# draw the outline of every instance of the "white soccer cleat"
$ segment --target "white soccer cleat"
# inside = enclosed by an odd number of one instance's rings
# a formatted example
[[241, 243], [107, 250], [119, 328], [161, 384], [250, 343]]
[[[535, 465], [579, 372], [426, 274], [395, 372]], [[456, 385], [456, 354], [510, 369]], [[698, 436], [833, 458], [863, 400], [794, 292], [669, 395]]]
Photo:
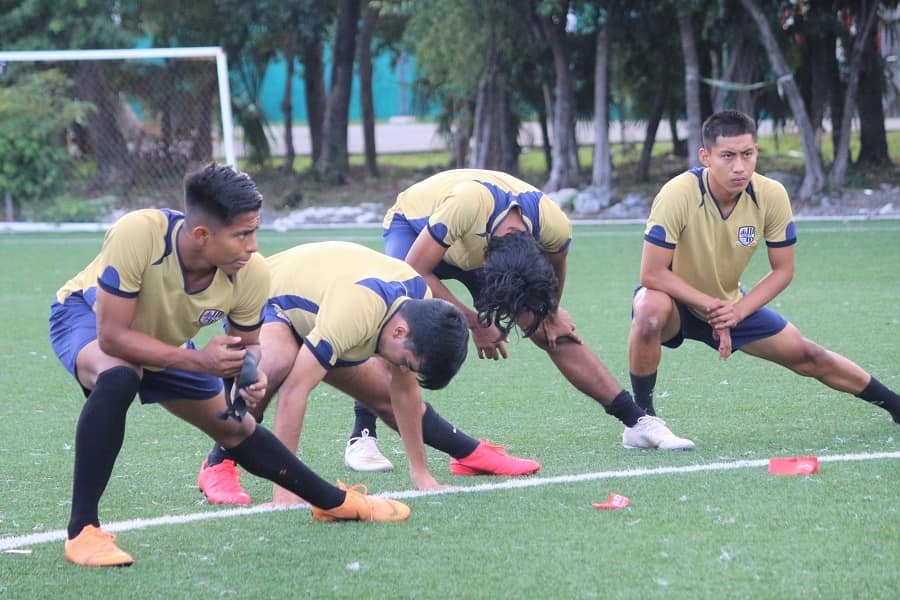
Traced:
[[694, 442], [688, 439], [678, 437], [669, 430], [664, 421], [654, 416], [647, 415], [640, 418], [634, 426], [625, 428], [622, 435], [622, 445], [626, 448], [632, 449], [639, 448], [656, 448], [666, 450], [694, 450]]
[[368, 429], [363, 429], [361, 437], [349, 439], [345, 450], [344, 465], [352, 470], [362, 472], [384, 472], [393, 470], [393, 464], [378, 450], [376, 438], [370, 437]]

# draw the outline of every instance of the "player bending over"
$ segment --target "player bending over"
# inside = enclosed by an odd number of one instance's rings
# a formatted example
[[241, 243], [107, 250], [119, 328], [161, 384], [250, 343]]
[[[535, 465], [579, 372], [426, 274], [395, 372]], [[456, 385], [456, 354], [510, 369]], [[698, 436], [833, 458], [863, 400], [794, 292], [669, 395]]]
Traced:
[[[256, 253], [262, 197], [252, 179], [229, 167], [212, 164], [185, 177], [184, 213], [166, 209], [145, 209], [127, 214], [108, 230], [98, 257], [58, 291], [50, 315], [50, 339], [58, 359], [76, 379], [86, 399], [76, 426], [73, 493], [65, 555], [70, 562], [85, 566], [129, 566], [134, 559], [115, 544], [115, 535], [101, 528], [97, 510], [123, 442], [127, 411], [137, 395], [143, 404], [155, 403], [208, 434], [248, 471], [303, 496], [312, 506], [312, 517], [317, 520], [399, 521], [408, 518], [409, 508], [400, 502], [370, 497], [343, 485], [335, 486], [320, 478], [269, 432], [251, 419], [218, 418], [228, 408], [221, 378], [238, 376], [249, 352], [258, 358], [261, 321], [270, 281], [266, 262]], [[202, 348], [196, 348], [191, 340], [201, 327], [224, 320], [227, 334], [214, 337]], [[257, 381], [241, 390], [250, 401], [257, 401], [266, 393], [267, 375], [259, 369]]]

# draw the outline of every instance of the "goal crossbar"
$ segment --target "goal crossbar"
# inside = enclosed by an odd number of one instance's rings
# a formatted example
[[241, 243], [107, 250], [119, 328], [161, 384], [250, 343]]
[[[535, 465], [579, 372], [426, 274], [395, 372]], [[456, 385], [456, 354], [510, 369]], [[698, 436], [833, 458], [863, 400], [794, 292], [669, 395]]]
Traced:
[[226, 54], [221, 47], [183, 47], [179, 48], [115, 49], [67, 50], [27, 51], [0, 51], [0, 63], [6, 62], [100, 60], [127, 60], [177, 58], [211, 58], [216, 61], [220, 108], [222, 124], [222, 140], [226, 163], [232, 166], [236, 166], [233, 138], [233, 123], [231, 107], [231, 97]]

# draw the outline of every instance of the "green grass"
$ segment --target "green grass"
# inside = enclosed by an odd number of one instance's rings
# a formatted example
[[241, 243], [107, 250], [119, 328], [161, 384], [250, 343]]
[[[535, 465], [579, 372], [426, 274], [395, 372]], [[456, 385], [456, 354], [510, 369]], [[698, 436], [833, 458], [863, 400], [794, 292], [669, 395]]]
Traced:
[[[254, 513], [207, 506], [196, 489], [196, 472], [210, 444], [203, 435], [156, 406], [131, 408], [124, 447], [100, 510], [106, 524], [176, 515], [233, 515], [201, 521], [133, 528], [119, 534], [119, 543], [137, 559], [130, 569], [88, 570], [65, 564], [60, 540], [30, 544], [31, 555], [0, 554], [0, 598], [219, 598], [223, 597], [396, 598], [895, 598], [900, 582], [895, 560], [900, 552], [899, 458], [826, 462], [826, 456], [900, 451], [900, 429], [880, 410], [767, 363], [739, 354], [723, 363], [709, 350], [694, 344], [664, 353], [656, 405], [673, 430], [698, 442], [692, 453], [626, 451], [619, 446], [620, 424], [567, 385], [544, 356], [523, 339], [513, 342], [507, 363], [483, 362], [472, 356], [457, 379], [444, 391], [424, 393], [442, 414], [466, 432], [507, 445], [511, 452], [539, 459], [544, 467], [527, 488], [501, 478], [450, 478], [445, 455], [429, 452], [430, 464], [438, 479], [468, 491], [408, 497], [413, 514], [405, 524], [317, 524], [305, 510]], [[97, 253], [101, 234], [0, 235], [0, 329], [0, 530], [0, 540], [62, 530], [68, 519], [74, 425], [83, 401], [77, 388], [54, 357], [46, 337], [48, 305], [56, 288]], [[798, 276], [773, 304], [809, 337], [857, 361], [894, 389], [900, 389], [900, 221], [799, 223]], [[639, 267], [640, 225], [580, 226], [576, 228], [564, 305], [573, 313], [578, 329], [621, 381], [627, 382], [626, 344], [630, 298]], [[303, 459], [326, 478], [364, 482], [375, 493], [410, 491], [402, 445], [394, 432], [381, 428], [380, 444], [398, 468], [391, 474], [353, 474], [342, 468], [342, 450], [353, 418], [350, 400], [326, 386], [314, 392], [300, 445]], [[262, 233], [263, 253], [318, 239], [353, 239], [379, 247], [378, 229]], [[774, 477], [762, 466], [768, 457], [804, 454], [822, 456], [821, 473], [808, 477]], [[629, 508], [609, 512], [592, 509], [613, 491], [630, 497]], [[244, 483], [256, 502], [267, 500], [270, 484], [245, 475]], [[765, 273], [765, 256], [757, 256], [744, 283], [751, 284]], [[741, 461], [761, 461], [745, 468], [712, 469]], [[677, 471], [699, 465], [708, 470]]]

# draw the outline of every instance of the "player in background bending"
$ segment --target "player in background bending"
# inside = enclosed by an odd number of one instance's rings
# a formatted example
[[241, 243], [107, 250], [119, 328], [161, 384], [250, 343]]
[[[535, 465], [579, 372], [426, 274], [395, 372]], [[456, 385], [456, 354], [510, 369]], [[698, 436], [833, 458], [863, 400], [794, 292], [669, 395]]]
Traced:
[[[674, 177], [663, 186], [654, 200], [645, 230], [639, 284], [633, 300], [633, 317], [628, 346], [631, 378], [636, 400], [648, 413], [654, 414], [653, 397], [662, 346], [679, 347], [685, 338], [700, 341], [716, 349], [723, 360], [736, 350], [777, 363], [803, 376], [813, 377], [837, 391], [849, 393], [889, 412], [895, 422], [900, 423], [900, 397], [852, 361], [809, 340], [785, 318], [766, 306], [789, 285], [794, 275], [797, 234], [787, 192], [781, 184], [755, 172], [758, 153], [756, 122], [741, 112], [729, 110], [713, 114], [702, 124], [701, 166]], [[771, 270], [745, 294], [740, 279], [753, 253], [764, 243]]]
[[[627, 447], [671, 449], [691, 449], [692, 441], [675, 436], [660, 419], [646, 414], [576, 333], [572, 317], [560, 305], [566, 278], [566, 266], [572, 227], [562, 210], [538, 189], [504, 172], [461, 168], [438, 173], [402, 191], [384, 219], [385, 253], [403, 259], [424, 277], [435, 296], [451, 302], [464, 312], [480, 359], [507, 358], [507, 335], [515, 325], [549, 356], [550, 360], [572, 385], [602, 405], [606, 412], [624, 423], [623, 444]], [[362, 458], [354, 450], [357, 440], [374, 438], [375, 418], [369, 411], [357, 404], [356, 421], [345, 454], [345, 463], [360, 470], [391, 467], [372, 442]], [[474, 302], [474, 309], [459, 300], [442, 281], [450, 278], [461, 282], [468, 290]]]
[[[302, 495], [312, 506], [312, 517], [321, 521], [349, 520], [398, 521], [409, 517], [409, 508], [400, 502], [369, 497], [355, 490], [332, 485], [314, 473], [268, 431], [251, 419], [219, 418], [227, 408], [222, 378], [238, 376], [249, 352], [258, 358], [260, 326], [271, 277], [263, 259], [256, 252], [262, 197], [251, 178], [229, 167], [211, 164], [185, 177], [184, 213], [166, 209], [137, 210], [124, 216], [108, 230], [97, 258], [58, 291], [50, 314], [50, 339], [56, 355], [79, 384], [86, 399], [76, 426], [73, 494], [64, 557], [74, 564], [94, 567], [131, 565], [134, 559], [115, 544], [115, 535], [101, 528], [97, 509], [123, 443], [127, 411], [137, 395], [143, 404], [155, 403], [208, 434], [248, 471]], [[201, 349], [190, 341], [200, 328], [226, 319], [226, 334], [214, 337]], [[266, 393], [266, 375], [260, 369], [257, 381], [241, 390], [250, 403], [257, 401]]]
[[[523, 475], [533, 473], [541, 467], [536, 461], [509, 456], [496, 446], [474, 439], [444, 420], [422, 397], [420, 388], [440, 389], [446, 386], [466, 359], [469, 333], [463, 314], [450, 303], [433, 297], [424, 279], [402, 261], [354, 243], [334, 241], [299, 245], [266, 258], [273, 279], [260, 337], [263, 355], [260, 367], [267, 373], [269, 384], [261, 400], [250, 412], [259, 420], [272, 396], [279, 394], [273, 428], [277, 438], [296, 453], [310, 392], [322, 381], [363, 402], [399, 433], [409, 462], [410, 477], [418, 490], [442, 488], [428, 469], [423, 443], [450, 455], [455, 468], [496, 475]], [[211, 503], [245, 504], [251, 500], [241, 487], [228, 453], [216, 444], [204, 464], [197, 481]], [[277, 506], [298, 503], [300, 498], [277, 486], [272, 497]]]

